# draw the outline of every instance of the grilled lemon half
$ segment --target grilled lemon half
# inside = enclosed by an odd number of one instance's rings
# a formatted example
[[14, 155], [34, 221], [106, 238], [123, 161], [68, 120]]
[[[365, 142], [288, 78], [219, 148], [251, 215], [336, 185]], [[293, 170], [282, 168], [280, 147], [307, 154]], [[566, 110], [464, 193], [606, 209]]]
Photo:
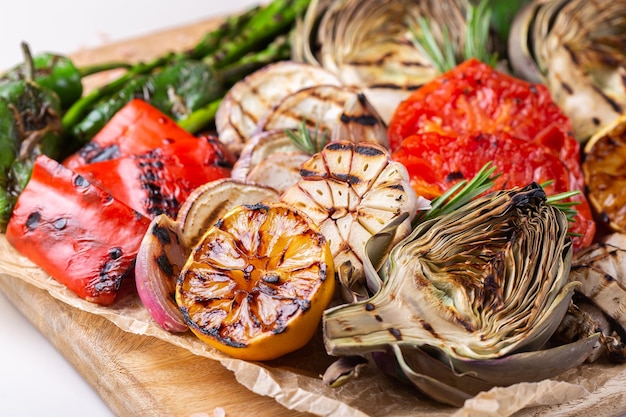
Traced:
[[614, 231], [626, 233], [626, 115], [619, 118], [592, 136], [585, 146], [582, 167], [589, 200], [598, 217], [598, 219]]
[[193, 250], [178, 278], [176, 289], [176, 301], [191, 331], [203, 341], [224, 353], [240, 359], [260, 361], [274, 359], [304, 346], [316, 332], [324, 310], [332, 299], [335, 285], [334, 266], [329, 244], [309, 217], [288, 204], [276, 202], [263, 204], [237, 206], [224, 215], [221, 220], [208, 230]]

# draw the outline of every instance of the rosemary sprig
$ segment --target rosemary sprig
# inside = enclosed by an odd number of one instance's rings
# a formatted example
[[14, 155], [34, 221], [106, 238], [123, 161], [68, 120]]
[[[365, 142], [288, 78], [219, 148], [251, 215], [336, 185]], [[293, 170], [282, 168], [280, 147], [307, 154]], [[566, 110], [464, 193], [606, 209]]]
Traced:
[[319, 124], [317, 124], [313, 132], [313, 137], [307, 126], [304, 118], [301, 124], [298, 128], [297, 133], [290, 129], [285, 130], [286, 135], [304, 152], [310, 155], [320, 152], [328, 142], [328, 132], [324, 131], [320, 136]]
[[418, 223], [443, 215], [448, 214], [458, 209], [468, 203], [481, 194], [493, 187], [495, 180], [502, 174], [498, 173], [494, 174], [496, 168], [490, 161], [481, 168], [481, 169], [470, 181], [464, 180], [459, 182], [449, 189], [443, 194], [435, 198], [431, 201], [431, 209], [421, 213], [421, 216], [415, 216]]
[[464, 39], [460, 54], [457, 55], [454, 44], [451, 39], [448, 26], [443, 26], [441, 44], [437, 40], [431, 28], [429, 20], [421, 15], [417, 20], [417, 27], [413, 24], [409, 28], [413, 37], [413, 45], [430, 59], [434, 67], [441, 73], [445, 72], [455, 67], [459, 61], [475, 58], [491, 66], [495, 66], [498, 58], [497, 54], [490, 54], [487, 49], [489, 42], [489, 36], [491, 20], [491, 9], [489, 5], [489, 0], [481, 0], [478, 5], [469, 4], [466, 14], [466, 23]]
[[[450, 213], [458, 209], [491, 188], [501, 173], [495, 173], [495, 167], [492, 162], [488, 162], [481, 169], [470, 181], [465, 180], [457, 183], [440, 196], [435, 198], [431, 202], [431, 208], [417, 216], [414, 221], [414, 225], [433, 218]], [[563, 212], [566, 216], [569, 222], [574, 222], [578, 211], [573, 207], [581, 203], [575, 201], [564, 201], [572, 197], [578, 195], [580, 191], [575, 190], [552, 195], [546, 196], [546, 202]], [[547, 181], [539, 185], [544, 189], [554, 181]]]
[[409, 28], [413, 36], [414, 41], [413, 44], [424, 55], [428, 57], [435, 68], [442, 73], [456, 66], [456, 54], [454, 44], [450, 39], [448, 27], [442, 27], [442, 38], [443, 50], [439, 45], [430, 27], [429, 20], [420, 15], [417, 20], [419, 31], [413, 25]]
[[[581, 203], [574, 201], [562, 201], [579, 194], [580, 194], [580, 191], [576, 190], [573, 191], [569, 191], [553, 195], [547, 196], [547, 202], [560, 210], [565, 214], [569, 222], [574, 222], [576, 216], [578, 212], [573, 207]], [[544, 189], [551, 185], [554, 181], [550, 180], [542, 183], [539, 185]]]
[[573, 196], [580, 194], [580, 191], [570, 191], [553, 195], [547, 196], [547, 202], [556, 208], [562, 211], [566, 216], [569, 222], [575, 222], [575, 217], [579, 212], [573, 207], [580, 204], [580, 202], [574, 201], [562, 201]]
[[470, 5], [467, 14], [467, 22], [463, 52], [464, 59], [468, 59], [473, 57], [493, 67], [497, 64], [497, 54], [491, 54], [486, 50], [489, 43], [489, 37], [491, 17], [492, 12], [488, 4], [490, 0], [481, 0], [477, 6]]

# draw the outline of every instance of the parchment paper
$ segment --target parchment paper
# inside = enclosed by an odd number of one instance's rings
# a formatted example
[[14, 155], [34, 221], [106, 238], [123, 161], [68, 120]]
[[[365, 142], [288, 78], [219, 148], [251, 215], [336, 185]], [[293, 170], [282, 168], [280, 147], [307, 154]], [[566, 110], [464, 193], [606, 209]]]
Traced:
[[366, 367], [357, 378], [338, 388], [324, 386], [320, 376], [333, 359], [325, 355], [320, 333], [305, 347], [278, 360], [262, 363], [248, 362], [227, 357], [202, 342], [189, 332], [181, 335], [171, 334], [156, 325], [141, 304], [132, 282], [127, 282], [113, 306], [102, 307], [80, 299], [17, 252], [9, 245], [4, 236], [0, 234], [0, 275], [22, 280], [47, 291], [53, 297], [74, 307], [106, 318], [123, 330], [135, 334], [152, 336], [188, 350], [196, 355], [220, 362], [226, 368], [233, 372], [238, 382], [257, 394], [271, 397], [286, 408], [321, 416], [338, 417], [359, 417], [450, 416], [454, 417], [545, 416], [619, 416], [626, 413], [626, 395], [623, 391], [626, 384], [626, 366], [607, 363], [585, 364], [553, 379], [532, 383], [522, 383], [507, 387], [500, 387], [484, 392], [469, 400], [459, 409], [439, 404], [425, 397], [415, 390], [385, 376], [373, 367]]

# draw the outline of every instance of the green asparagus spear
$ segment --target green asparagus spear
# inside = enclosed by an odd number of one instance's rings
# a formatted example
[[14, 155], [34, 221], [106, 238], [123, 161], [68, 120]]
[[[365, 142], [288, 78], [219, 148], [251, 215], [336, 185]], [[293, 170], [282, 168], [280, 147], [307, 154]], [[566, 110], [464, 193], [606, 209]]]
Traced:
[[[174, 119], [197, 129], [213, 121], [215, 104], [233, 83], [266, 64], [274, 61], [288, 59], [290, 55], [287, 33], [293, 28], [296, 18], [306, 10], [310, 0], [274, 0], [265, 6], [252, 8], [242, 14], [227, 19], [225, 23], [206, 35], [192, 50], [179, 54], [169, 54], [150, 63], [133, 66], [126, 74], [109, 84], [97, 89], [74, 104], [63, 117], [64, 130], [77, 138], [82, 144], [87, 141], [110, 119], [112, 111], [121, 108], [126, 98], [139, 96], [159, 108]], [[148, 81], [138, 86], [135, 78], [149, 73]], [[193, 58], [209, 53], [202, 60], [202, 68], [193, 63]], [[200, 112], [191, 118], [189, 122], [184, 121], [196, 111]], [[176, 72], [186, 72], [185, 79]]]
[[249, 53], [234, 63], [219, 69], [220, 76], [224, 83], [229, 87], [246, 76], [266, 65], [277, 61], [290, 59], [291, 50], [291, 44], [289, 40], [289, 35], [283, 35], [276, 37], [264, 50]]
[[197, 110], [192, 113], [184, 119], [180, 120], [178, 123], [181, 127], [189, 132], [196, 133], [204, 129], [214, 121], [216, 113], [221, 103], [222, 99], [220, 98]]
[[305, 12], [311, 0], [275, 0], [262, 8], [245, 26], [242, 31], [228, 41], [222, 43], [216, 51], [205, 58], [205, 62], [212, 67], [218, 69], [233, 63], [251, 51], [257, 49], [262, 49], [268, 42], [292, 28], [297, 18]]
[[261, 6], [254, 6], [240, 14], [230, 16], [215, 29], [207, 33], [194, 48], [186, 52], [186, 57], [193, 59], [201, 59], [215, 52], [224, 40], [234, 36], [237, 33], [259, 12]]

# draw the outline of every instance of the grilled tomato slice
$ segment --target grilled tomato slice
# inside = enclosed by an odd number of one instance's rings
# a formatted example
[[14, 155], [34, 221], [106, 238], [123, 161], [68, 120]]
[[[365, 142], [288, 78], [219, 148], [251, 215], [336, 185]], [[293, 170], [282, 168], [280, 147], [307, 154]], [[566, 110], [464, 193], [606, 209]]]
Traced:
[[488, 65], [471, 58], [421, 87], [398, 106], [389, 124], [388, 134], [390, 147], [392, 151], [399, 147], [403, 139], [414, 134], [433, 132], [446, 135], [481, 133], [505, 133], [549, 149], [565, 163], [576, 182], [578, 188], [582, 190], [583, 182], [580, 164], [580, 145], [573, 136], [571, 123], [569, 119], [554, 102], [547, 88], [542, 85], [530, 83], [495, 70]]
[[176, 287], [176, 301], [192, 332], [205, 342], [220, 351], [236, 358], [248, 360], [270, 360], [301, 348], [311, 339], [318, 327], [323, 312], [333, 297], [335, 284], [333, 260], [328, 242], [309, 217], [286, 203], [275, 202], [264, 204], [237, 206], [227, 213], [205, 233], [193, 250], [179, 276]]
[[[471, 180], [485, 164], [492, 162], [500, 175], [495, 182], [494, 189], [505, 189], [517, 186], [522, 187], [534, 182], [546, 185], [545, 190], [548, 195], [554, 195], [576, 189], [569, 171], [562, 161], [548, 149], [502, 132], [497, 134], [464, 134], [456, 136], [447, 136], [432, 132], [407, 137], [392, 155], [392, 159], [404, 164], [408, 171], [411, 184], [417, 194], [432, 199], [442, 194], [461, 180]], [[570, 198], [578, 204], [573, 207], [578, 211], [574, 221], [570, 226], [574, 247], [578, 249], [589, 245], [594, 237], [596, 228], [589, 204], [584, 194], [581, 193]]]

